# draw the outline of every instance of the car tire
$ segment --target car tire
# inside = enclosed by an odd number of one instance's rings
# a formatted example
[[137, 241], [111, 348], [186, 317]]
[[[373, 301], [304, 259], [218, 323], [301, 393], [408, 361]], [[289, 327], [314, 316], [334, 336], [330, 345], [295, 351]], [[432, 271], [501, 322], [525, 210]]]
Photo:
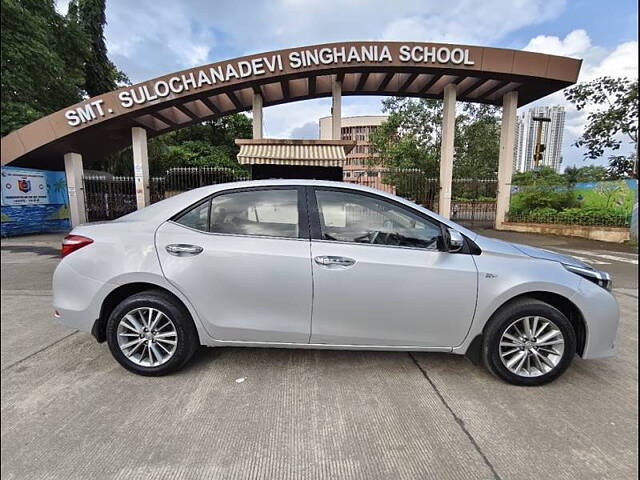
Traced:
[[113, 357], [125, 368], [137, 374], [149, 376], [162, 376], [178, 370], [188, 362], [198, 348], [199, 343], [196, 329], [189, 313], [183, 305], [169, 294], [158, 290], [148, 290], [133, 295], [125, 299], [113, 309], [107, 321], [106, 330], [107, 341]]
[[524, 298], [512, 302], [503, 307], [490, 319], [484, 331], [482, 353], [484, 364], [491, 373], [509, 383], [522, 386], [533, 386], [549, 383], [561, 375], [570, 365], [576, 352], [576, 333], [571, 323], [562, 312], [549, 304], [533, 298]]

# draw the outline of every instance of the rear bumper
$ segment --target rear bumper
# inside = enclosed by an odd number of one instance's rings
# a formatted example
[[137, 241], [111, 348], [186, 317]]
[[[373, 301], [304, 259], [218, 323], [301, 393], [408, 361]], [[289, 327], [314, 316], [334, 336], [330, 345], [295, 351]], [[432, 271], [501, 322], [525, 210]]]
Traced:
[[64, 325], [85, 332], [91, 332], [97, 318], [99, 318], [102, 301], [109, 288], [109, 284], [81, 275], [62, 260], [58, 265], [53, 276], [53, 307], [59, 313], [55, 320]]

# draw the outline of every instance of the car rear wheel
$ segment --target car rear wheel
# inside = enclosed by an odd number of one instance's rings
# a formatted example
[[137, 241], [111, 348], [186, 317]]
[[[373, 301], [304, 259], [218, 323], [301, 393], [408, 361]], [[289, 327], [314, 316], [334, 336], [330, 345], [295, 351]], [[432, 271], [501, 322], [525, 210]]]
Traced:
[[484, 363], [493, 374], [510, 383], [518, 385], [540, 385], [550, 382], [562, 374], [569, 366], [576, 351], [576, 336], [573, 327], [569, 321], [559, 310], [544, 302], [531, 298], [525, 298], [508, 305], [497, 312], [487, 325], [484, 336], [483, 353]]
[[164, 375], [179, 369], [191, 358], [198, 345], [197, 333], [189, 314], [183, 306], [168, 294], [160, 291], [151, 290], [136, 294], [125, 299], [113, 310], [107, 322], [107, 341], [112, 354], [119, 363], [130, 371], [143, 375], [156, 376]]

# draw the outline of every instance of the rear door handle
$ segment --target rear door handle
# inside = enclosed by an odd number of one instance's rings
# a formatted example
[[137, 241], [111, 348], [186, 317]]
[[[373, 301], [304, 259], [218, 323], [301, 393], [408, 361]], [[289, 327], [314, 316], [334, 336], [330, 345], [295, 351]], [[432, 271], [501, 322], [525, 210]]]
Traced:
[[166, 246], [166, 251], [170, 254], [176, 256], [192, 256], [200, 254], [203, 250], [203, 248], [199, 246], [187, 244], [171, 244]]
[[315, 256], [314, 261], [319, 265], [330, 267], [334, 266], [341, 267], [348, 267], [353, 266], [356, 262], [355, 260], [347, 257], [335, 256]]

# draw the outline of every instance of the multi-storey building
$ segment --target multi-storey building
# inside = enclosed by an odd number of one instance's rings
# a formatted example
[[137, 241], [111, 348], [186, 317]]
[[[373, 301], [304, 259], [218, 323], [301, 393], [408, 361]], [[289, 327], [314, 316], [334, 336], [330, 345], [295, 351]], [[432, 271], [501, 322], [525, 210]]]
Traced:
[[[524, 172], [535, 168], [534, 156], [538, 130], [542, 128], [541, 143], [545, 145], [545, 149], [542, 160], [538, 166], [548, 166], [559, 172], [562, 161], [562, 145], [565, 120], [565, 111], [563, 106], [540, 106], [531, 108], [517, 118], [517, 123], [514, 162], [514, 171]], [[532, 119], [536, 117], [550, 118], [551, 122], [537, 122]]]
[[[343, 177], [344, 181], [364, 184], [382, 190], [388, 190], [390, 187], [382, 183], [382, 173], [378, 167], [371, 166], [369, 161], [372, 155], [369, 137], [375, 128], [383, 123], [388, 117], [384, 115], [363, 116], [343, 117], [341, 121], [341, 139], [346, 140], [356, 140], [356, 146], [346, 155], [347, 160], [343, 169]], [[330, 140], [332, 136], [332, 120], [330, 116], [319, 119], [319, 127], [320, 139]]]

